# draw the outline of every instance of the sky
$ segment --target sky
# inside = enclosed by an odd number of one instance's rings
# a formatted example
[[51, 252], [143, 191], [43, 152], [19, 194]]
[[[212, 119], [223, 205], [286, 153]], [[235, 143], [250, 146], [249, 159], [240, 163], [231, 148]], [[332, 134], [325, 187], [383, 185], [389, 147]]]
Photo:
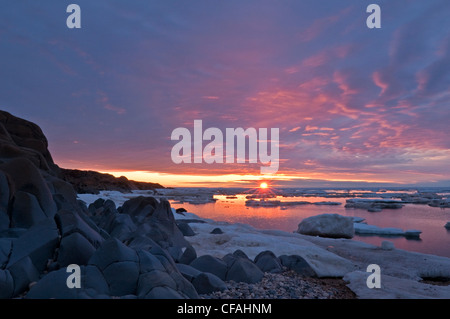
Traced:
[[[0, 109], [37, 123], [47, 136], [54, 161], [61, 167], [94, 170], [160, 183], [166, 186], [252, 186], [260, 180], [270, 180], [272, 185], [297, 187], [399, 185], [450, 186], [450, 19], [450, 0], [413, 1], [409, 0], [320, 0], [198, 0], [144, 1], [132, 0], [14, 1], [0, 0]], [[225, 132], [226, 128], [279, 128], [279, 171], [269, 176], [260, 175], [261, 163], [189, 163], [174, 164], [170, 153], [176, 141], [171, 140], [172, 131], [181, 126], [193, 132], [194, 120], [202, 120], [204, 129], [214, 127]], [[81, 29], [70, 29], [66, 27], [67, 5], [77, 3], [81, 9]], [[377, 3], [381, 9], [381, 29], [369, 29], [366, 25], [367, 5]]]

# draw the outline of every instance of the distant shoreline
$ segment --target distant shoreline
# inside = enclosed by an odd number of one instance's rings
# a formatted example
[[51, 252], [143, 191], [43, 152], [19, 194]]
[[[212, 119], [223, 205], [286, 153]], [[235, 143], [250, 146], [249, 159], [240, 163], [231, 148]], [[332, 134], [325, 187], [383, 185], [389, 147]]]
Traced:
[[60, 168], [60, 177], [64, 180], [72, 185], [77, 193], [82, 194], [88, 193], [95, 194], [99, 194], [100, 191], [113, 190], [123, 192], [130, 192], [133, 190], [151, 190], [159, 188], [164, 189], [165, 187], [158, 183], [144, 182], [133, 181], [124, 176], [116, 177], [110, 174], [97, 172], [98, 171], [71, 169]]

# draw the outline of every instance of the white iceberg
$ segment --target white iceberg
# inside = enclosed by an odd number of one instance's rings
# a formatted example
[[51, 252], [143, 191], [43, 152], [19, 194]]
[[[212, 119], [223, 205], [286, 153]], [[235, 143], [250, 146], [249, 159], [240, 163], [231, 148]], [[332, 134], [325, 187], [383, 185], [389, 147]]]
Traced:
[[411, 229], [406, 231], [399, 228], [386, 227], [386, 228], [381, 227], [373, 225], [362, 223], [354, 223], [355, 234], [373, 235], [390, 236], [398, 236], [415, 237], [419, 237], [422, 232], [419, 230]]

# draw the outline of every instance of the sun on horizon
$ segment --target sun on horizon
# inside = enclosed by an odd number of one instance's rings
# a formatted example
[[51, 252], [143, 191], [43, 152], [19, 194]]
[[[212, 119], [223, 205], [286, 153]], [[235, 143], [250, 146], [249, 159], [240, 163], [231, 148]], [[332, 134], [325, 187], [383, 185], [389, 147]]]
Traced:
[[262, 182], [260, 185], [260, 188], [263, 189], [267, 189], [269, 187], [267, 183], [266, 182]]

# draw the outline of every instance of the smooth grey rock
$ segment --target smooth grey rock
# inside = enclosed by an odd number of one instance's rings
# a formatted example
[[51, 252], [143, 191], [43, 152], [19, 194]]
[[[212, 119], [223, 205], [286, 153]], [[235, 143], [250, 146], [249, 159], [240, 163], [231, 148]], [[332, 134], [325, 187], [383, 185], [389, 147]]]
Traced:
[[129, 215], [123, 214], [116, 214], [111, 226], [111, 228], [110, 235], [119, 239], [120, 240], [124, 240], [128, 238], [130, 234], [131, 233], [137, 229], [137, 227], [134, 223]]
[[202, 273], [202, 272], [195, 268], [191, 266], [184, 264], [176, 264], [176, 266], [179, 272], [190, 282], [197, 276]]
[[301, 234], [315, 236], [335, 238], [352, 238], [354, 235], [354, 230], [353, 219], [350, 217], [342, 216], [338, 214], [322, 214], [303, 219], [298, 226], [297, 232]]
[[67, 279], [70, 274], [66, 272], [65, 268], [61, 269], [56, 271], [51, 272], [46, 275], [34, 285], [30, 289], [26, 296], [27, 299], [52, 299], [50, 298], [59, 299], [78, 299], [78, 289], [74, 288], [68, 288], [66, 283]]
[[90, 259], [88, 263], [89, 264], [98, 266], [100, 270], [103, 270], [111, 264], [116, 262], [129, 261], [134, 262], [138, 262], [138, 257], [136, 251], [128, 247], [121, 242], [115, 238], [110, 238], [103, 243], [100, 247], [93, 255]]
[[21, 228], [11, 228], [4, 230], [0, 231], [0, 238], [15, 239], [20, 237], [27, 232], [27, 229]]
[[108, 285], [102, 274], [96, 266], [80, 266], [81, 276], [81, 288], [68, 288], [67, 284], [67, 280], [70, 275], [65, 268], [51, 272], [46, 275], [34, 285], [30, 289], [26, 296], [27, 299], [75, 299], [98, 298], [104, 299], [109, 298], [110, 293]]
[[180, 221], [176, 223], [178, 227], [179, 228], [183, 235], [184, 236], [190, 237], [191, 236], [195, 236], [196, 234], [189, 225], [190, 224]]
[[189, 245], [177, 225], [171, 209], [170, 204], [167, 200], [161, 200], [159, 201], [152, 197], [148, 197], [138, 196], [140, 197], [133, 198], [125, 202], [122, 207], [122, 213], [130, 215], [134, 222], [138, 227], [137, 232], [140, 231], [153, 240], [164, 249], [171, 247], [179, 248], [181, 250]]
[[10, 180], [15, 182], [11, 185], [10, 192], [14, 194], [20, 191], [25, 191], [35, 196], [41, 208], [47, 217], [53, 219], [54, 215], [56, 214], [57, 208], [47, 183], [44, 179], [40, 170], [28, 158], [22, 157], [17, 157], [12, 160], [2, 164], [0, 162], [0, 170], [2, 170], [8, 174]]
[[10, 224], [10, 220], [8, 215], [6, 211], [2, 211], [0, 208], [0, 231], [8, 229]]
[[149, 251], [152, 254], [159, 260], [168, 273], [173, 273], [171, 272], [176, 271], [176, 265], [173, 259], [167, 251], [163, 249], [158, 245], [152, 247]]
[[170, 274], [171, 276], [174, 280], [177, 286], [177, 291], [181, 294], [186, 298], [195, 299], [199, 298], [198, 294], [191, 282], [189, 282], [177, 269], [176, 272], [171, 272]]
[[[105, 203], [105, 199], [101, 198], [96, 199], [93, 203], [89, 205], [90, 209], [91, 207], [95, 210], [96, 209], [102, 208], [103, 207]], [[114, 206], [115, 208], [115, 203]]]
[[245, 252], [241, 251], [243, 250], [237, 249], [239, 250], [235, 250], [232, 255], [236, 257], [243, 258], [250, 260], [250, 259]]
[[226, 276], [226, 281], [232, 280], [236, 282], [257, 283], [263, 278], [264, 274], [253, 262], [247, 259], [243, 258], [236, 258], [236, 259], [228, 270]]
[[445, 227], [445, 228], [450, 230], [450, 222], [447, 222], [444, 227]]
[[178, 261], [180, 263], [187, 264], [187, 265], [197, 258], [197, 254], [195, 249], [190, 244], [185, 250]]
[[101, 228], [106, 230], [107, 232], [111, 232], [113, 226], [114, 220], [119, 213], [116, 207], [114, 201], [100, 199], [95, 202], [89, 205], [88, 210], [92, 217], [91, 217], [97, 226]]
[[227, 264], [228, 270], [238, 258], [242, 258], [248, 260], [252, 262], [249, 258], [242, 250], [238, 249], [232, 253], [228, 253], [221, 259]]
[[166, 272], [161, 271], [157, 270], [152, 271], [148, 272], [139, 276], [139, 281], [138, 285], [137, 292], [138, 297], [142, 298], [146, 296], [150, 291], [156, 287], [169, 287], [177, 291], [177, 286], [175, 282], [171, 276]]
[[[190, 282], [186, 280], [178, 270], [176, 265], [168, 254], [158, 246], [154, 246], [149, 252], [145, 251], [140, 251], [138, 252], [140, 263], [140, 272], [141, 274], [140, 279], [149, 280], [149, 277], [142, 277], [143, 274], [154, 271], [158, 271], [161, 273], [165, 273], [170, 276], [171, 280], [168, 281], [175, 283], [176, 290], [184, 297], [189, 298], [198, 298], [198, 295], [195, 289]], [[143, 296], [147, 292], [142, 292], [138, 295]]]
[[122, 213], [130, 215], [133, 219], [142, 220], [153, 215], [154, 212], [159, 203], [154, 197], [148, 197], [140, 196], [131, 199], [125, 202], [122, 206]]
[[45, 214], [41, 208], [37, 198], [33, 195], [26, 192], [20, 191], [15, 194], [13, 201], [11, 216], [11, 222], [13, 227], [28, 228], [48, 218]]
[[53, 194], [53, 199], [57, 207], [57, 212], [61, 209], [78, 210], [80, 206], [77, 199], [77, 195], [72, 185], [64, 180], [54, 177], [47, 178], [53, 187], [52, 196]]
[[11, 254], [12, 244], [12, 239], [10, 239], [0, 238], [0, 269], [1, 269], [5, 268], [7, 263], [8, 263], [10, 252]]
[[71, 264], [86, 265], [96, 250], [92, 244], [82, 235], [77, 232], [69, 235], [65, 237], [61, 240], [60, 247], [57, 261], [62, 268]]
[[73, 233], [79, 233], [91, 243], [93, 247], [97, 249], [104, 241], [104, 239], [100, 233], [98, 228], [94, 223], [90, 222], [88, 218], [83, 218], [82, 214], [79, 214], [73, 211], [64, 210], [60, 210], [56, 215], [55, 219], [56, 219], [60, 226], [61, 231], [63, 238]]
[[266, 272], [277, 273], [282, 272], [282, 266], [280, 261], [275, 255], [272, 251], [263, 251], [256, 256], [254, 261], [257, 266], [262, 270], [260, 271]]
[[193, 277], [192, 283], [196, 290], [199, 294], [208, 294], [217, 291], [223, 291], [228, 288], [227, 287], [224, 281], [223, 281], [218, 277], [211, 273], [205, 272], [198, 274], [194, 279]]
[[243, 258], [251, 261], [250, 259], [242, 250], [238, 249], [232, 253], [229, 253], [225, 255], [222, 259], [227, 265], [228, 268], [230, 268], [237, 258]]
[[10, 272], [14, 282], [14, 291], [13, 295], [16, 296], [21, 293], [25, 291], [30, 283], [39, 280], [39, 273], [29, 257], [25, 257], [18, 261], [8, 268]]
[[7, 268], [11, 267], [15, 263], [25, 257], [29, 257], [39, 272], [43, 271], [46, 267], [49, 259], [53, 258], [54, 252], [59, 240], [59, 235], [57, 227], [53, 220], [47, 220], [32, 227], [18, 238], [14, 240], [11, 255], [8, 263]]
[[14, 281], [12, 276], [9, 270], [0, 269], [0, 299], [8, 299], [12, 297], [13, 297], [14, 291]]
[[139, 266], [137, 262], [131, 261], [119, 261], [113, 263], [108, 266], [102, 271], [105, 279], [109, 286], [111, 295], [114, 296], [122, 296], [130, 294], [135, 294], [138, 282], [139, 274]]
[[224, 281], [227, 273], [227, 264], [223, 261], [217, 258], [210, 255], [204, 255], [195, 259], [190, 265], [191, 266], [203, 272], [209, 272], [215, 275], [221, 279]]
[[138, 251], [139, 250], [144, 250], [149, 251], [152, 247], [159, 246], [157, 243], [150, 238], [146, 236], [141, 234], [142, 235], [138, 235], [131, 237], [130, 236], [128, 247], [129, 247]]
[[137, 252], [139, 260], [140, 272], [141, 274], [155, 270], [164, 271], [166, 271], [165, 267], [162, 264], [159, 259], [149, 252], [147, 251], [141, 250]]
[[304, 258], [298, 255], [283, 255], [279, 257], [279, 258], [283, 266], [284, 266], [296, 272], [301, 275], [308, 277], [315, 277], [317, 276], [314, 270]]
[[175, 262], [179, 262], [183, 254], [183, 250], [181, 247], [177, 246], [168, 246], [170, 247], [165, 247], [166, 251], [168, 252]]

